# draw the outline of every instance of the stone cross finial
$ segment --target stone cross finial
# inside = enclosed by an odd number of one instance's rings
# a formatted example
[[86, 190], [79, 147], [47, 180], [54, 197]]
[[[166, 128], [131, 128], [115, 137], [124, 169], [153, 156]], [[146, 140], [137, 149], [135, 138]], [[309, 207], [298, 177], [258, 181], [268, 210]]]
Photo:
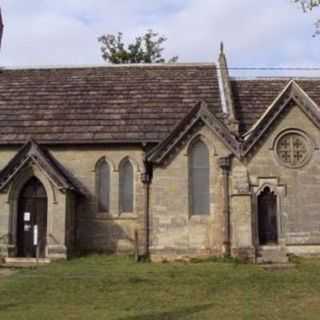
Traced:
[[220, 45], [220, 54], [224, 54], [224, 44], [221, 40]]
[[2, 11], [0, 7], [0, 47], [1, 49], [2, 39], [4, 26], [3, 24]]
[[238, 134], [239, 124], [236, 118], [235, 106], [233, 100], [232, 90], [230, 80], [226, 56], [224, 52], [224, 44], [222, 41], [220, 44], [220, 53], [218, 61], [220, 90], [221, 94], [222, 104], [223, 111], [224, 111], [228, 118], [228, 126], [230, 130], [236, 134]]

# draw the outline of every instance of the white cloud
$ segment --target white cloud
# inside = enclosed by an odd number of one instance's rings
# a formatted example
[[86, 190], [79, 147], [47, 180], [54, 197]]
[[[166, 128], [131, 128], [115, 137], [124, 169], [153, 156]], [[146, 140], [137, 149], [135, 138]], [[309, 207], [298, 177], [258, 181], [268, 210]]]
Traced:
[[318, 12], [311, 14], [304, 14], [289, 0], [271, 0], [267, 1], [241, 0], [123, 0], [54, 0], [31, 0], [27, 1], [15, 0], [3, 0], [2, 5], [5, 27], [1, 60], [2, 65], [94, 64], [102, 62], [97, 37], [104, 33], [124, 32], [129, 39], [151, 27], [169, 37], [166, 46], [166, 56], [180, 55], [180, 61], [216, 61], [220, 40], [224, 40], [229, 58], [230, 65], [238, 66], [273, 65], [317, 65], [320, 39], [312, 37], [314, 21]]

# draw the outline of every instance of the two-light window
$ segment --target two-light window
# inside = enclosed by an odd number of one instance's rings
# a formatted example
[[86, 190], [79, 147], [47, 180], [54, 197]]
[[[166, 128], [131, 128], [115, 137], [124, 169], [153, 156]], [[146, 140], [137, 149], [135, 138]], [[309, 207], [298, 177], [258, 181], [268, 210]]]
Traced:
[[209, 153], [207, 147], [200, 139], [191, 145], [189, 156], [189, 171], [190, 185], [189, 196], [190, 202], [191, 215], [208, 215], [210, 211], [210, 193], [209, 189], [210, 183], [209, 177], [210, 173], [209, 164]]
[[[119, 173], [119, 204], [121, 213], [132, 213], [134, 210], [134, 171], [133, 167], [131, 163], [127, 158], [120, 164]], [[98, 210], [100, 212], [110, 212], [111, 188], [111, 172], [109, 164], [104, 158], [97, 163], [96, 170], [96, 190]]]

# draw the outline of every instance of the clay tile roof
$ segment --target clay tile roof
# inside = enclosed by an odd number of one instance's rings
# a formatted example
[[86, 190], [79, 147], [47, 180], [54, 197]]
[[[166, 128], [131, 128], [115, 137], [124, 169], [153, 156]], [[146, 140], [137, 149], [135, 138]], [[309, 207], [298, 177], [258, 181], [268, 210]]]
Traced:
[[[233, 96], [235, 103], [237, 115], [240, 122], [240, 132], [244, 133], [249, 130], [252, 126], [261, 116], [264, 112], [273, 102], [286, 86], [291, 79], [278, 78], [262, 79], [256, 78], [258, 79], [246, 80], [238, 80], [234, 79], [231, 81]], [[300, 78], [302, 79], [294, 79], [299, 85], [320, 108], [320, 79], [312, 79]]]
[[210, 110], [217, 116], [221, 116], [221, 106], [216, 67], [212, 64], [168, 64], [162, 65], [90, 67], [76, 68], [18, 69], [12, 70], [6, 69], [0, 70], [0, 144], [23, 143], [29, 138], [34, 138], [40, 143], [72, 143], [139, 142], [148, 141], [157, 142], [166, 137], [175, 126], [195, 105], [200, 100], [206, 101]]

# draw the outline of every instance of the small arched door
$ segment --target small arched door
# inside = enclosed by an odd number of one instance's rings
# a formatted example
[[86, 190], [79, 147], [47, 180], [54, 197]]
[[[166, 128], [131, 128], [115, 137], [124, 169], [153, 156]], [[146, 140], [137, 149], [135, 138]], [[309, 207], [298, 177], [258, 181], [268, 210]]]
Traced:
[[46, 238], [47, 230], [47, 194], [42, 184], [37, 178], [33, 177], [26, 184], [23, 188], [19, 196], [18, 211], [17, 237], [18, 253], [18, 257], [36, 257], [37, 255], [42, 258], [45, 257]]
[[277, 209], [277, 195], [267, 186], [263, 191], [258, 197], [258, 226], [259, 244], [261, 245], [278, 244], [278, 232]]

